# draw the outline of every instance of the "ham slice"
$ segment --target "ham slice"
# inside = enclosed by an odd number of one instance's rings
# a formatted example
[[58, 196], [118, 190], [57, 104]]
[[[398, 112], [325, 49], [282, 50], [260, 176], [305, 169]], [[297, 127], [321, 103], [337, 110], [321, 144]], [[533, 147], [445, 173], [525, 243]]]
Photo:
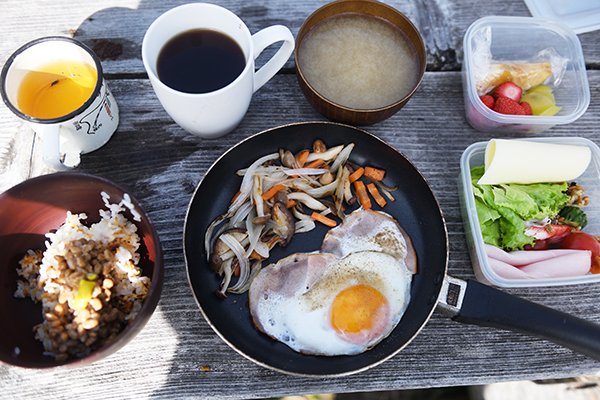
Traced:
[[514, 266], [523, 266], [538, 262], [555, 258], [570, 254], [577, 254], [586, 251], [589, 256], [591, 252], [584, 250], [563, 249], [541, 250], [521, 251], [507, 252], [495, 246], [486, 244], [485, 245], [486, 254], [490, 257], [504, 262]]
[[506, 252], [501, 249], [491, 245], [486, 244], [485, 248], [490, 267], [500, 276], [507, 279], [557, 278], [585, 275], [590, 271], [591, 265], [591, 252], [586, 250], [575, 250], [565, 249], [524, 251]]
[[487, 257], [490, 266], [495, 273], [499, 276], [506, 279], [530, 279], [534, 277], [509, 264], [502, 261]]
[[578, 253], [569, 254], [530, 264], [520, 268], [520, 270], [536, 278], [546, 278], [567, 277], [585, 275], [590, 271], [591, 263], [591, 252], [586, 250], [579, 250]]

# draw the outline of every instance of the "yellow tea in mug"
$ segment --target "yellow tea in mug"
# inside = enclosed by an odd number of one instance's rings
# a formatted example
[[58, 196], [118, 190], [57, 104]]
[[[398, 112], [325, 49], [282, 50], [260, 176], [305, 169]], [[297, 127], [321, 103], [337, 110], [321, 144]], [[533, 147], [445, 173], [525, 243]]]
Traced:
[[17, 103], [19, 110], [25, 114], [35, 118], [48, 119], [64, 116], [78, 109], [92, 96], [97, 80], [97, 71], [93, 66], [86, 63], [69, 60], [51, 63], [26, 73], [19, 87], [17, 95]]

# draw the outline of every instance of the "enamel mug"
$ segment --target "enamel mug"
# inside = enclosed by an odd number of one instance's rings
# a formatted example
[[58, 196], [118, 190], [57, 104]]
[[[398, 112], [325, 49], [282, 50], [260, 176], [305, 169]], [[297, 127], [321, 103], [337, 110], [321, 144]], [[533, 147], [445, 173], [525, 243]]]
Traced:
[[[44, 37], [25, 44], [11, 55], [2, 69], [0, 91], [3, 99], [8, 108], [19, 117], [27, 122], [40, 138], [43, 146], [43, 157], [45, 162], [56, 169], [73, 168], [80, 163], [80, 155], [96, 150], [105, 144], [116, 130], [119, 122], [119, 111], [115, 100], [104, 80], [100, 60], [94, 52], [79, 41], [65, 37]], [[36, 110], [45, 108], [39, 104], [47, 104], [47, 108], [58, 106], [59, 111], [54, 110], [55, 114], [40, 116]], [[71, 106], [75, 98], [79, 101]]]

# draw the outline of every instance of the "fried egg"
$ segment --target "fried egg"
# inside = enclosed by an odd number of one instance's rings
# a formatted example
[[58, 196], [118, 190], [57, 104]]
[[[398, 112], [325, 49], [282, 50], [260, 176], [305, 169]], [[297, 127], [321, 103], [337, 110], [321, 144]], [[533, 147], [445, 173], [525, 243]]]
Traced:
[[416, 273], [417, 267], [416, 253], [409, 235], [403, 230], [395, 219], [387, 213], [371, 210], [365, 210], [361, 208], [346, 216], [342, 224], [328, 231], [322, 243], [321, 252], [334, 254], [340, 258], [357, 251], [376, 251], [386, 253], [400, 260], [404, 260], [407, 267], [412, 273]]
[[341, 258], [329, 253], [294, 254], [266, 267], [256, 276], [249, 290], [249, 305], [253, 320], [258, 329], [301, 353], [330, 356], [359, 354], [369, 349], [388, 336], [399, 322], [409, 303], [412, 274], [405, 266], [403, 259], [378, 251], [355, 251]]

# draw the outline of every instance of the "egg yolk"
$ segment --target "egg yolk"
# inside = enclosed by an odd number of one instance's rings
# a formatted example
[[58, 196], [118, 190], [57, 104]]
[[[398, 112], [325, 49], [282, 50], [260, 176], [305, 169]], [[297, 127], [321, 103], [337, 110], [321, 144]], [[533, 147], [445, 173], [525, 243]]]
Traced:
[[360, 284], [345, 289], [337, 294], [332, 304], [331, 315], [331, 323], [335, 330], [351, 339], [355, 334], [362, 333], [369, 333], [366, 335], [360, 335], [363, 341], [376, 336], [385, 329], [386, 320], [389, 313], [389, 308], [387, 300], [384, 295], [374, 288], [368, 285]]

